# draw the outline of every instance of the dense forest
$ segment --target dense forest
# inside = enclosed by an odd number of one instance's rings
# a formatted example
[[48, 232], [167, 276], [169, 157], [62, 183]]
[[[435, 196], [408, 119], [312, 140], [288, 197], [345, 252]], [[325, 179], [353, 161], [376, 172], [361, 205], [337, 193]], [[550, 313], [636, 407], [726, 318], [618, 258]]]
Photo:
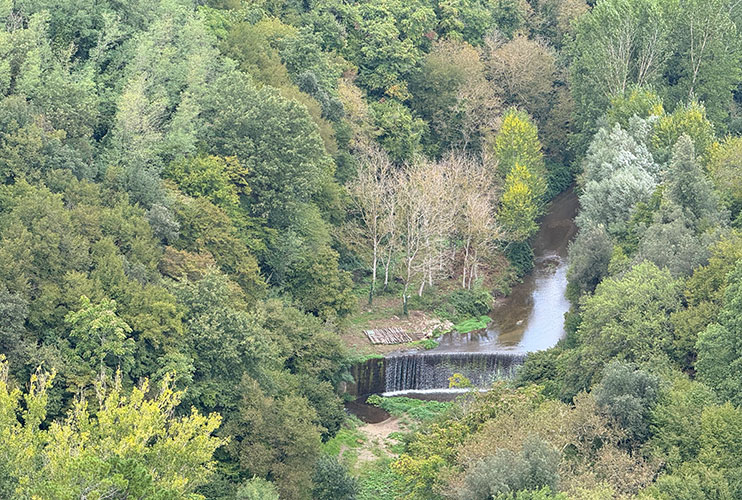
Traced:
[[[0, 499], [353, 499], [681, 500], [742, 498], [742, 38], [742, 6], [731, 0], [0, 0]], [[578, 234], [569, 249], [567, 334], [555, 348], [529, 354], [517, 377], [451, 403], [412, 403], [374, 397], [381, 406], [412, 405], [412, 420], [391, 455], [358, 466], [338, 452], [339, 443], [356, 439], [342, 390], [359, 355], [343, 341], [343, 332], [376, 300], [390, 300], [398, 316], [422, 308], [454, 322], [482, 315], [533, 267], [532, 239], [550, 200], [573, 185], [579, 197]]]

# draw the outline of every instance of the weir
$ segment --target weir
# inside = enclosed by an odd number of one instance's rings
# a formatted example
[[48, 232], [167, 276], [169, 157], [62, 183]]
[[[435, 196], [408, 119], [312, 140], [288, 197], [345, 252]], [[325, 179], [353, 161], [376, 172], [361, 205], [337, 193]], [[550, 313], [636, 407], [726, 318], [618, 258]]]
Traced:
[[512, 378], [517, 367], [523, 363], [526, 353], [503, 352], [448, 352], [438, 353], [432, 352], [395, 355], [387, 357], [385, 361], [385, 392], [412, 391], [439, 389], [448, 389], [450, 377], [456, 373], [462, 374], [470, 380], [475, 387], [485, 388], [498, 379]]
[[449, 386], [449, 378], [456, 373], [462, 374], [470, 380], [475, 387], [486, 388], [496, 380], [513, 378], [516, 370], [524, 361], [526, 353], [502, 351], [497, 352], [419, 352], [391, 355], [385, 358], [370, 359], [354, 365], [351, 370], [355, 382], [346, 386], [346, 392], [357, 397], [373, 394], [412, 391], [448, 390]]

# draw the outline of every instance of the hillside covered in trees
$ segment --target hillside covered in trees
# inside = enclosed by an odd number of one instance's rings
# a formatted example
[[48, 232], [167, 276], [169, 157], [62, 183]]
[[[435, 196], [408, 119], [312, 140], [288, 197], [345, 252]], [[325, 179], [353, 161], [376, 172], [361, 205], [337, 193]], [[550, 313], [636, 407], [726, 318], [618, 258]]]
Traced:
[[[671, 500], [742, 499], [742, 5], [732, 0], [284, 0], [0, 0], [0, 499], [253, 499]], [[533, 267], [532, 240], [549, 200], [573, 185], [579, 197], [578, 233], [569, 250], [567, 335], [552, 349], [529, 354], [514, 381], [497, 382], [490, 391], [436, 406], [402, 433], [393, 453], [362, 467], [342, 457], [336, 446], [355, 424], [344, 408], [342, 389], [359, 354], [343, 343], [343, 334], [375, 300], [385, 299], [401, 317], [418, 308], [454, 321], [481, 316]]]

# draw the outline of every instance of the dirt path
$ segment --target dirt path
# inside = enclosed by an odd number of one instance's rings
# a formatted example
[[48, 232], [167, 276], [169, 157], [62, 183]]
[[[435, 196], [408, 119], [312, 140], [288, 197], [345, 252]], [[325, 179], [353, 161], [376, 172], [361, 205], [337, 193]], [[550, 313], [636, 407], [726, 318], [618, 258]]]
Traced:
[[381, 422], [373, 424], [365, 424], [357, 429], [369, 438], [363, 448], [359, 450], [358, 459], [359, 463], [376, 460], [380, 453], [387, 456], [394, 456], [387, 447], [394, 442], [388, 438], [392, 432], [400, 431], [399, 419], [396, 417], [391, 417]]

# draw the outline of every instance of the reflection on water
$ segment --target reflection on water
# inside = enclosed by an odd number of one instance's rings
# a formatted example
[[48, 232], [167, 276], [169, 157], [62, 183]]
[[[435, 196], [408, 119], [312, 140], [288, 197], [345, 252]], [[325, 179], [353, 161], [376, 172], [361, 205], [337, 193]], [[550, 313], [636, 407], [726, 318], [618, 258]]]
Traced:
[[553, 346], [563, 335], [564, 314], [570, 308], [566, 297], [567, 247], [576, 230], [573, 220], [577, 210], [577, 198], [571, 189], [555, 198], [542, 222], [541, 227], [533, 242], [535, 261], [535, 269], [516, 286], [508, 297], [498, 302], [490, 313], [492, 321], [486, 330], [464, 334], [447, 334], [439, 339], [441, 345], [433, 351], [448, 352], [480, 352], [509, 350], [521, 352], [527, 352], [545, 349]]

